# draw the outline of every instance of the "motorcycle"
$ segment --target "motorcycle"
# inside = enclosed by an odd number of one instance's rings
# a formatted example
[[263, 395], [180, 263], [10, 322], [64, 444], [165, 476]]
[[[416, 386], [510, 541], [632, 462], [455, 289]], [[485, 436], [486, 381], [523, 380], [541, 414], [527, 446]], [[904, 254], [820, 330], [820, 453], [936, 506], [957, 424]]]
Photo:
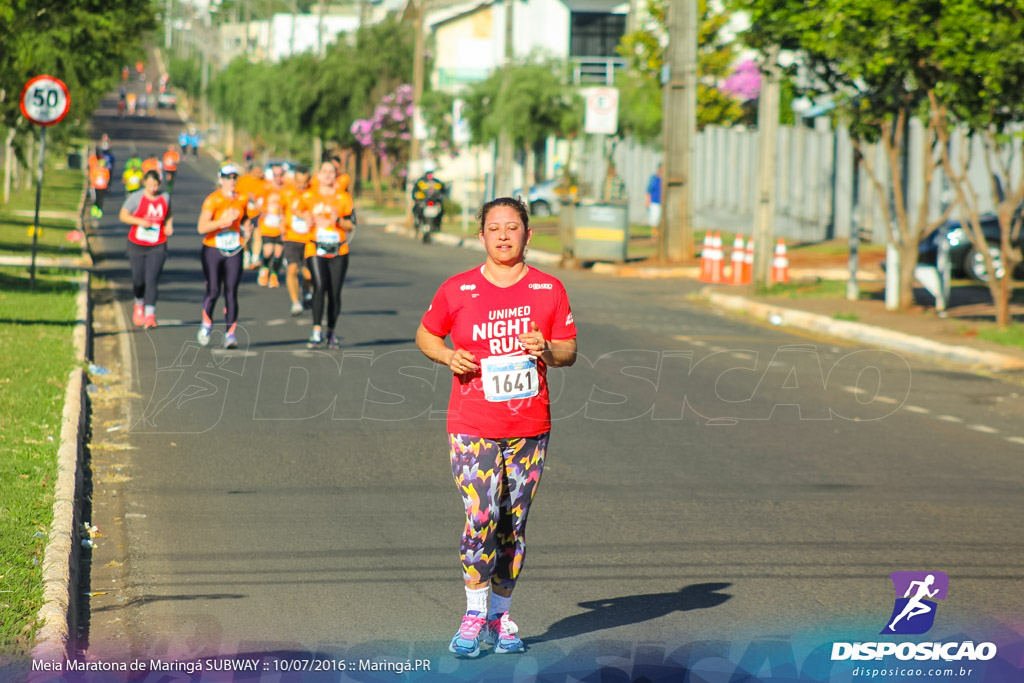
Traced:
[[423, 243], [426, 244], [430, 243], [432, 233], [440, 231], [443, 214], [443, 205], [441, 201], [437, 199], [425, 199], [418, 202], [417, 224], [416, 229]]

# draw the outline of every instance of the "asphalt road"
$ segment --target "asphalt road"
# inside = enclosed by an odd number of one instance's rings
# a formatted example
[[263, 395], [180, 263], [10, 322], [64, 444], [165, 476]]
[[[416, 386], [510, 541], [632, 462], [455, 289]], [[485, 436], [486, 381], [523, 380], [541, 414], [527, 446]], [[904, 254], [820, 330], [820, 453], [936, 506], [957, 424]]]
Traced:
[[[101, 462], [119, 473], [116, 486], [93, 476], [96, 517], [121, 530], [93, 550], [90, 615], [82, 646], [91, 658], [199, 657], [219, 653], [281, 656], [427, 658], [433, 670], [456, 679], [575, 675], [602, 666], [638, 672], [645, 666], [714, 668], [743, 659], [747, 670], [808, 671], [814, 650], [841, 641], [876, 640], [894, 606], [891, 571], [939, 571], [949, 574], [950, 588], [927, 638], [1021, 643], [1024, 443], [1024, 407], [1016, 386], [915, 361], [895, 354], [788, 334], [688, 302], [691, 284], [674, 281], [635, 281], [555, 270], [570, 292], [582, 358], [575, 367], [551, 372], [555, 425], [544, 479], [530, 519], [528, 557], [512, 608], [530, 652], [460, 663], [445, 652], [465, 605], [457, 553], [464, 513], [448, 467], [444, 423], [449, 376], [420, 355], [412, 342], [419, 318], [442, 280], [481, 262], [481, 254], [389, 236], [364, 220], [354, 240], [340, 326], [341, 351], [306, 350], [310, 319], [289, 317], [286, 290], [259, 288], [249, 271], [240, 290], [239, 350], [200, 348], [195, 341], [203, 289], [195, 224], [203, 198], [213, 189], [214, 160], [182, 163], [173, 199], [176, 228], [160, 290], [157, 330], [122, 335], [133, 365], [125, 449]], [[181, 128], [165, 111], [157, 121], [97, 119], [97, 130], [111, 133], [120, 170], [130, 143], [145, 154], [165, 148]], [[121, 196], [114, 193], [94, 244], [103, 257], [97, 269], [119, 289], [125, 317], [130, 320], [123, 228], [114, 219]], [[120, 573], [107, 585], [109, 557]]]

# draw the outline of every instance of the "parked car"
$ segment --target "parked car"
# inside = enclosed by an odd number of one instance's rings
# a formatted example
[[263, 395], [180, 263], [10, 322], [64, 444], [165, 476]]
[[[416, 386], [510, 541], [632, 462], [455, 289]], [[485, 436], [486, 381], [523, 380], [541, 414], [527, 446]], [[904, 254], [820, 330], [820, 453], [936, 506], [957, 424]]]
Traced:
[[[950, 220], [925, 238], [919, 246], [919, 263], [927, 265], [936, 265], [940, 238], [949, 241], [951, 268], [954, 276], [965, 276], [980, 282], [987, 281], [987, 272], [983, 255], [975, 249], [966, 230], [958, 220]], [[1002, 267], [1000, 248], [1000, 228], [997, 215], [985, 214], [980, 217], [980, 223], [996, 268], [997, 276], [1001, 278], [1005, 272]], [[1024, 247], [1024, 232], [1022, 232], [1015, 246], [1019, 249]], [[1024, 275], [1019, 268], [1013, 275], [1018, 279]]]
[[175, 94], [168, 92], [166, 92], [159, 95], [157, 99], [157, 104], [158, 108], [175, 108], [177, 104], [177, 98]]
[[[531, 215], [538, 217], [545, 217], [557, 214], [559, 210], [561, 195], [559, 188], [561, 179], [553, 179], [531, 186], [529, 196], [529, 206]], [[512, 190], [512, 197], [521, 196], [522, 188]]]
[[299, 162], [288, 159], [275, 159], [277, 158], [268, 160], [264, 167], [265, 176], [269, 179], [271, 176], [273, 166], [282, 166], [285, 171], [285, 177], [290, 180], [294, 178], [295, 171], [297, 167], [302, 166]]

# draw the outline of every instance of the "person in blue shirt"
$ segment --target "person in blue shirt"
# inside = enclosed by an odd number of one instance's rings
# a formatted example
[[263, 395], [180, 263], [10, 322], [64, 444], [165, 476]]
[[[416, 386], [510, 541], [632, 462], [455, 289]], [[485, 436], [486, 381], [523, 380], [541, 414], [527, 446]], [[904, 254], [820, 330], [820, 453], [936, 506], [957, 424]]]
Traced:
[[657, 235], [661, 223], [662, 205], [662, 164], [659, 162], [656, 172], [651, 177], [648, 184], [646, 195], [646, 204], [648, 212], [648, 222], [652, 230], [652, 235]]
[[187, 154], [189, 145], [189, 136], [188, 132], [183, 130], [178, 137], [178, 143], [181, 149], [181, 153], [183, 157]]
[[189, 133], [189, 146], [193, 159], [198, 159], [198, 152], [201, 140], [198, 130], [194, 129]]

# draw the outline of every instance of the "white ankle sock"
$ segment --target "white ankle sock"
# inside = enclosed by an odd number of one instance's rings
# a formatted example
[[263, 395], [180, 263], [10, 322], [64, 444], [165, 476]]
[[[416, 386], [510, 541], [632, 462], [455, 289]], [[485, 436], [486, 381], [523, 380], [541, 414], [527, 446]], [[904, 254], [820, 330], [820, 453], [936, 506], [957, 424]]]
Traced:
[[477, 589], [470, 589], [467, 585], [466, 589], [467, 605], [467, 612], [475, 611], [481, 615], [487, 616], [487, 604], [489, 591], [488, 587]]
[[508, 612], [510, 608], [511, 596], [505, 597], [493, 592], [492, 591], [490, 598], [490, 608], [488, 616], [489, 619], [500, 618], [502, 614]]
[[144, 304], [144, 299], [142, 298], [136, 298], [135, 303], [138, 306], [143, 306]]
[[144, 314], [148, 316], [151, 315], [155, 315], [155, 306], [145, 306], [144, 309]]

